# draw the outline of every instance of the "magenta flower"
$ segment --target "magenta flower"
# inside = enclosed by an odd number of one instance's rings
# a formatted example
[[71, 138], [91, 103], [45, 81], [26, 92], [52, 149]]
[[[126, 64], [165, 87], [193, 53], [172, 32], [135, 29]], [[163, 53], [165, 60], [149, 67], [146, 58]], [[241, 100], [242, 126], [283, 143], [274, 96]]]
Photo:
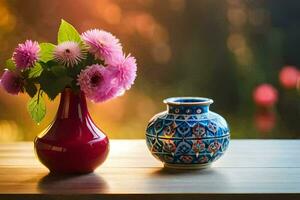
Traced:
[[84, 57], [84, 55], [78, 43], [71, 41], [66, 41], [56, 46], [56, 47], [54, 50], [54, 59], [58, 62], [64, 65], [73, 67], [73, 66], [78, 64]]
[[34, 66], [35, 62], [38, 60], [38, 56], [40, 49], [38, 42], [29, 40], [26, 40], [25, 43], [21, 44], [18, 45], [13, 54], [13, 60], [15, 63], [17, 68], [21, 70], [24, 69]]
[[115, 36], [108, 32], [101, 30], [95, 29], [84, 32], [82, 35], [82, 38], [89, 48], [89, 52], [95, 55], [95, 57], [99, 59], [104, 60], [106, 64], [108, 64], [112, 63], [113, 59], [121, 54], [122, 54], [122, 47], [118, 40]]
[[136, 59], [130, 55], [126, 57], [123, 55], [121, 56], [120, 56], [116, 59], [114, 64], [108, 66], [108, 68], [111, 68], [112, 73], [113, 71], [113, 76], [116, 77], [117, 81], [116, 81], [118, 86], [123, 88], [127, 90], [130, 89], [131, 85], [133, 84], [136, 77], [136, 73], [137, 69]]
[[102, 65], [95, 64], [90, 66], [88, 66], [84, 71], [83, 69], [79, 75], [77, 80], [81, 90], [85, 93], [86, 96], [95, 102], [102, 102], [111, 98], [116, 97], [119, 93], [120, 90], [114, 82], [114, 78], [111, 73], [111, 71], [107, 68], [102, 66]]
[[1, 77], [0, 82], [0, 83], [5, 90], [9, 93], [15, 95], [16, 95], [21, 91], [23, 86], [23, 82], [22, 77], [20, 77], [17, 73], [7, 70], [5, 70]]

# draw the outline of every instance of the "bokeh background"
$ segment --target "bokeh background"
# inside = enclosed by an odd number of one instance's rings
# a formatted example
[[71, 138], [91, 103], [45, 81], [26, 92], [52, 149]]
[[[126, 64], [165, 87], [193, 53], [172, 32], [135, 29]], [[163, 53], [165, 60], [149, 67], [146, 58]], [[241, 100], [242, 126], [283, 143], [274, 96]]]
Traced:
[[[230, 125], [233, 138], [300, 138], [300, 94], [295, 77], [299, 79], [300, 53], [300, 1], [268, 0], [132, 0], [44, 0], [0, 0], [0, 69], [4, 68], [5, 60], [10, 57], [16, 45], [30, 38], [40, 42], [47, 41], [55, 43], [60, 19], [63, 18], [71, 23], [81, 32], [91, 28], [101, 28], [112, 32], [122, 41], [125, 51], [136, 56], [138, 63], [138, 77], [133, 88], [121, 97], [102, 104], [89, 103], [89, 108], [94, 121], [112, 138], [143, 138], [145, 128], [149, 119], [156, 113], [165, 109], [162, 99], [172, 96], [202, 96], [214, 98], [215, 102], [210, 108], [225, 117]], [[41, 124], [37, 125], [31, 120], [26, 110], [26, 104], [29, 99], [26, 95], [12, 96], [0, 89], [0, 141], [31, 140], [51, 122], [57, 109], [59, 97], [53, 102], [47, 101], [47, 115]], [[274, 88], [264, 87], [254, 95], [255, 89], [265, 82]]]

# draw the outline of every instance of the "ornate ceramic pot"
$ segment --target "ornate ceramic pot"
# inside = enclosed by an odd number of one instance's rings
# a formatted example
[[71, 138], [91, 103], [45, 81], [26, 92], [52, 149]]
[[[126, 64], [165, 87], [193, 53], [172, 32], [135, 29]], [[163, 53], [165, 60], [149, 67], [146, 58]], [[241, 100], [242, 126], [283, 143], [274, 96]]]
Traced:
[[36, 154], [41, 162], [53, 173], [86, 173], [93, 172], [95, 168], [105, 161], [109, 151], [109, 142], [108, 138], [93, 122], [89, 114], [87, 107], [85, 96], [83, 92], [74, 93], [70, 88], [66, 88], [62, 93], [60, 102], [56, 117], [52, 123], [38, 136], [36, 138], [34, 142], [35, 150]]
[[167, 105], [167, 110], [156, 115], [150, 120], [146, 132], [146, 139], [147, 145], [153, 156], [163, 162], [165, 167], [176, 168], [204, 168], [208, 166], [213, 162], [222, 156], [228, 147], [230, 138], [229, 128], [224, 118], [216, 113], [210, 111], [209, 107], [213, 100], [207, 98], [193, 97], [175, 97], [166, 99], [164, 101]]

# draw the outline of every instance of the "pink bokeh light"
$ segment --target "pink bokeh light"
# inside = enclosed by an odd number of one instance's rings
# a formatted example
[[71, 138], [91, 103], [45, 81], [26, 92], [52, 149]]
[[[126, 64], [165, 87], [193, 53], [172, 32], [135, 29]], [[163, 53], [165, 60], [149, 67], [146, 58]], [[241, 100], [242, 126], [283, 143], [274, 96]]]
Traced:
[[278, 94], [277, 89], [275, 89], [272, 85], [264, 83], [256, 87], [253, 92], [253, 99], [256, 105], [263, 107], [271, 107], [277, 102], [278, 98]]

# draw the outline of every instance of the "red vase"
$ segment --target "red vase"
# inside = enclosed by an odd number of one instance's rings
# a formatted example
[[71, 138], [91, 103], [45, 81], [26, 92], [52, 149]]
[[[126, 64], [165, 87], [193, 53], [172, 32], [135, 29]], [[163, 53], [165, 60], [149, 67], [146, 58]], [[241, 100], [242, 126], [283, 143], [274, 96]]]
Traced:
[[93, 172], [97, 166], [104, 162], [109, 152], [109, 142], [108, 138], [93, 122], [89, 114], [87, 107], [85, 96], [83, 92], [75, 93], [69, 88], [66, 88], [62, 93], [60, 102], [56, 117], [52, 123], [38, 136], [36, 138], [34, 142], [35, 150], [37, 156], [42, 163], [53, 173], [86, 173]]

